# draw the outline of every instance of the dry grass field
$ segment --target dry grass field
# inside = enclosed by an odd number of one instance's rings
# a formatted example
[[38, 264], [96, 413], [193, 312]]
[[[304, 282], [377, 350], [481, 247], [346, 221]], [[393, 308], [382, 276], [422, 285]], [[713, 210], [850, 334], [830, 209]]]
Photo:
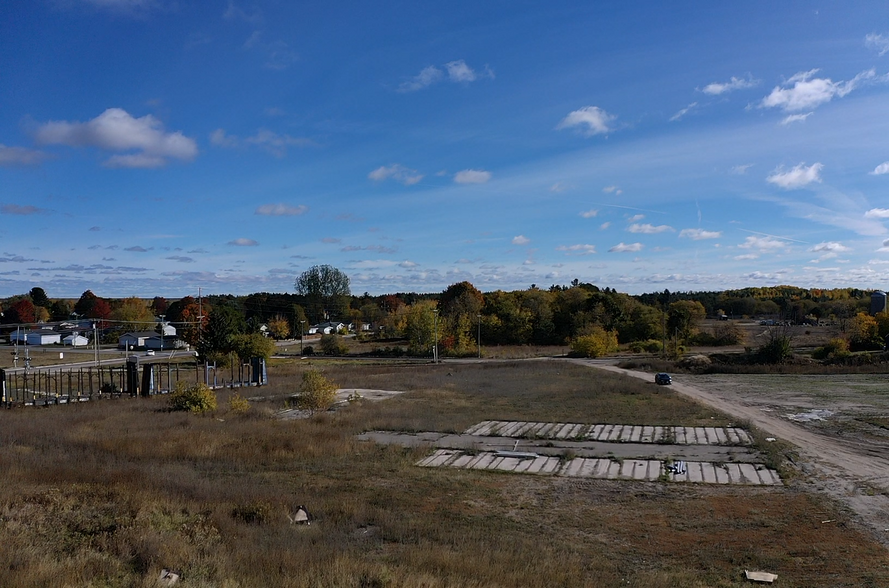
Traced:
[[[852, 523], [847, 512], [818, 496], [787, 488], [744, 488], [557, 478], [414, 467], [425, 452], [357, 442], [354, 435], [369, 429], [460, 431], [485, 418], [653, 424], [725, 424], [726, 418], [648, 383], [552, 361], [430, 365], [311, 361], [341, 386], [408, 391], [383, 402], [360, 402], [305, 420], [276, 420], [269, 413], [284, 406], [309, 361], [285, 360], [270, 366], [271, 386], [249, 392], [260, 397], [246, 416], [226, 411], [228, 392], [220, 392], [220, 411], [208, 417], [164, 411], [165, 398], [125, 399], [43, 409], [17, 409], [0, 413], [0, 586], [154, 586], [162, 567], [182, 571], [182, 586], [247, 587], [273, 586], [366, 587], [561, 586], [744, 587], [743, 569], [775, 571], [782, 587], [889, 586], [888, 553]], [[317, 519], [309, 526], [291, 525], [287, 516], [303, 503]]]

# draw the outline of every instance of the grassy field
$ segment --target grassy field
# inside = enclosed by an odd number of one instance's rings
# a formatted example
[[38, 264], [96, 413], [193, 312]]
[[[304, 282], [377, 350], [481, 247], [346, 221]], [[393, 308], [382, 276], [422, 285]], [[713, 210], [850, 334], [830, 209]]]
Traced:
[[[263, 397], [246, 416], [227, 412], [224, 392], [217, 415], [202, 416], [164, 411], [164, 398], [126, 399], [44, 409], [19, 409], [0, 413], [0, 586], [153, 586], [163, 566], [183, 572], [182, 586], [252, 587], [257, 586], [384, 587], [551, 586], [744, 587], [743, 569], [763, 569], [778, 573], [781, 586], [885, 586], [889, 581], [887, 552], [849, 522], [846, 513], [824, 499], [787, 488], [756, 489], [555, 478], [414, 467], [425, 452], [357, 442], [354, 434], [370, 429], [459, 431], [485, 418], [657, 424], [725, 423], [725, 418], [652, 385], [553, 361], [426, 366], [313, 362], [341, 386], [407, 390], [405, 394], [383, 402], [362, 402], [306, 420], [282, 421], [268, 417], [295, 389], [308, 361], [288, 360], [270, 366], [271, 385], [256, 391]], [[302, 503], [317, 517], [311, 526], [291, 525], [286, 516]]]

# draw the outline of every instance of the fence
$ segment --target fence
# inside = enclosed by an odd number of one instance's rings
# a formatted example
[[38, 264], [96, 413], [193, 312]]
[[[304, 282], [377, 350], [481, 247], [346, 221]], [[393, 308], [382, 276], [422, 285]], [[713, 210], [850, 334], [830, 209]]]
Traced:
[[187, 385], [203, 382], [213, 388], [251, 386], [260, 386], [267, 383], [265, 361], [261, 358], [254, 358], [251, 363], [239, 367], [237, 381], [233, 371], [231, 380], [220, 379], [215, 365], [192, 362], [162, 362], [140, 363], [136, 358], [132, 358], [125, 365], [102, 365], [86, 367], [73, 367], [59, 366], [10, 370], [0, 369], [0, 399], [6, 408], [17, 405], [32, 406], [43, 406], [122, 397], [146, 396], [169, 393], [181, 382]]

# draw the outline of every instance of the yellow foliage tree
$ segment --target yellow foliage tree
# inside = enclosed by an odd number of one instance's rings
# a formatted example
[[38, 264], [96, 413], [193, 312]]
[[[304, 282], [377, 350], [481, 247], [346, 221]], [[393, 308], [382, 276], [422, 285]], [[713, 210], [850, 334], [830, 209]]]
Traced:
[[312, 413], [321, 410], [326, 410], [334, 403], [337, 385], [324, 376], [319, 370], [314, 369], [310, 369], [302, 374], [302, 381], [299, 392], [298, 403], [299, 407]]
[[587, 334], [581, 335], [575, 338], [571, 341], [570, 346], [573, 352], [584, 357], [596, 358], [618, 349], [618, 341], [616, 331], [607, 331], [599, 326], [594, 326], [589, 329]]

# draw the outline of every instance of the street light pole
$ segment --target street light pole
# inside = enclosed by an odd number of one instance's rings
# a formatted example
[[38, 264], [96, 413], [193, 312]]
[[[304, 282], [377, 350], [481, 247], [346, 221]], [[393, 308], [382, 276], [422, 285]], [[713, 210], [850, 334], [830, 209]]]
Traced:
[[97, 323], [93, 322], [94, 340], [94, 349], [95, 363], [97, 367], [99, 364], [98, 346], [97, 329]]
[[305, 330], [304, 325], [306, 321], [302, 320], [299, 321], [300, 325], [300, 355], [302, 356], [303, 353], [304, 337]]
[[477, 315], [478, 323], [477, 343], [478, 347], [478, 357], [480, 360], [481, 356], [481, 350], [480, 329], [480, 321], [481, 315], [479, 314]]
[[434, 316], [434, 338], [433, 355], [433, 359], [434, 363], [438, 363], [438, 350], [437, 345], [438, 341], [437, 330], [437, 319], [439, 310], [434, 308], [433, 312]]

